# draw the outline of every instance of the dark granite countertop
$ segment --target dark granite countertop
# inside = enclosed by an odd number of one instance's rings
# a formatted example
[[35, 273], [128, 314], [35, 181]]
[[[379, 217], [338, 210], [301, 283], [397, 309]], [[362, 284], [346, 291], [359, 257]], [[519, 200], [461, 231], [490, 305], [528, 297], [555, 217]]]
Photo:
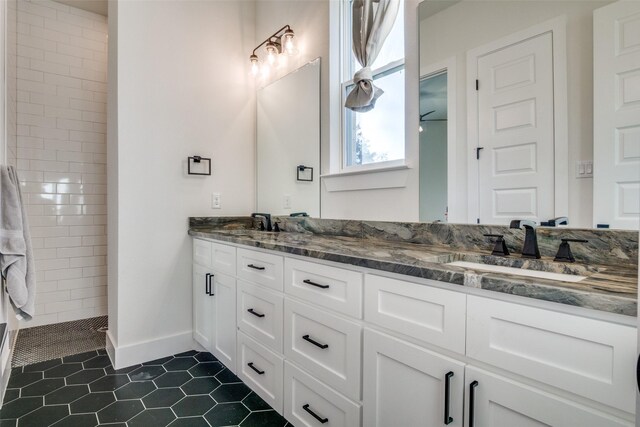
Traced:
[[[384, 271], [440, 281], [498, 292], [631, 316], [637, 316], [637, 270], [630, 264], [619, 265], [569, 264], [553, 262], [552, 258], [545, 257], [541, 260], [525, 260], [513, 255], [507, 259], [496, 257], [477, 252], [443, 246], [347, 236], [292, 232], [269, 233], [246, 229], [224, 229], [192, 227], [188, 235], [247, 246], [342, 263]], [[473, 261], [501, 265], [506, 263], [535, 264], [535, 269], [561, 273], [578, 274], [588, 276], [580, 282], [563, 282], [491, 272], [486, 272], [445, 264], [456, 260]]]

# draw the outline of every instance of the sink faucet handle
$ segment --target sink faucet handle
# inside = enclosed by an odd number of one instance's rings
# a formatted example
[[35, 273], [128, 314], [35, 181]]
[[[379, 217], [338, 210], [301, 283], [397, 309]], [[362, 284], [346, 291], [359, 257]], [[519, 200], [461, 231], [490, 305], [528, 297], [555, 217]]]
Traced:
[[507, 256], [510, 254], [507, 247], [506, 243], [504, 239], [504, 235], [496, 234], [484, 234], [485, 237], [495, 238], [495, 244], [491, 255], [498, 256]]
[[555, 217], [557, 218], [549, 219], [551, 220], [541, 222], [540, 226], [546, 226], [555, 227], [559, 225], [568, 225], [569, 223], [568, 217]]
[[583, 239], [575, 239], [567, 238], [563, 238], [562, 237], [561, 242], [570, 242], [583, 243], [587, 243], [590, 241]]
[[587, 243], [589, 240], [579, 239], [561, 239], [561, 243], [558, 249], [558, 251], [553, 261], [560, 262], [568, 262], [572, 263], [576, 261], [571, 250], [569, 242], [583, 243]]
[[266, 225], [264, 224], [261, 225], [259, 229], [264, 232], [266, 227], [266, 231], [270, 232], [273, 231], [272, 226], [271, 219], [271, 215], [266, 213], [259, 213], [255, 212], [257, 213], [252, 213], [251, 216], [253, 218], [260, 217], [264, 218], [264, 222], [266, 222]]

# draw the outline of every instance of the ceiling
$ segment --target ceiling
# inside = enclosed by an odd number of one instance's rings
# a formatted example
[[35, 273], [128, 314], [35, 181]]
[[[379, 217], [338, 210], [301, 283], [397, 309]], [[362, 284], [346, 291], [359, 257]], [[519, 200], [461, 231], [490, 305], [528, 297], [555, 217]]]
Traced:
[[462, 0], [423, 0], [419, 6], [419, 20], [422, 21], [430, 17], [447, 8], [452, 6]]
[[108, 0], [53, 0], [59, 3], [74, 7], [90, 12], [106, 16], [108, 15]]

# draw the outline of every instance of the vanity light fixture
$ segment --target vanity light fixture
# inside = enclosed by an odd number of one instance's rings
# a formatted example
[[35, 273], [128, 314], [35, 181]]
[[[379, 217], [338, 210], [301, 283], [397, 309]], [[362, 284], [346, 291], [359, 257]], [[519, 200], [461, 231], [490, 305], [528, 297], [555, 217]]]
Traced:
[[[250, 56], [251, 70], [251, 75], [256, 76], [261, 73], [268, 76], [270, 67], [274, 66], [278, 59], [279, 55], [293, 55], [297, 53], [294, 41], [295, 34], [289, 25], [285, 25], [261, 43], [255, 48]], [[260, 59], [256, 53], [264, 45], [266, 52], [266, 62], [261, 63]]]

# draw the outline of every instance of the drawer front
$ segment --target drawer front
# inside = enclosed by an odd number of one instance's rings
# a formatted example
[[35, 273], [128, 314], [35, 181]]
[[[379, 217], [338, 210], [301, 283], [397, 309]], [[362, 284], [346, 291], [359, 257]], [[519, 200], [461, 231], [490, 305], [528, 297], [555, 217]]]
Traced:
[[237, 253], [237, 276], [242, 279], [263, 285], [279, 291], [283, 291], [283, 257], [265, 253], [238, 248]]
[[282, 353], [283, 331], [283, 296], [243, 281], [238, 281], [237, 314], [237, 320], [239, 329], [262, 344], [279, 353]]
[[207, 267], [212, 267], [212, 246], [211, 242], [199, 239], [193, 238], [193, 262], [200, 265]]
[[238, 332], [238, 346], [237, 350], [238, 358], [237, 372], [239, 378], [271, 406], [275, 410], [282, 415], [283, 411], [283, 358], [269, 350], [241, 332]]
[[468, 296], [467, 355], [473, 358], [611, 406], [631, 413], [635, 412], [635, 377], [631, 374], [635, 365], [636, 328], [583, 317], [474, 296]]
[[361, 423], [361, 409], [360, 405], [351, 401], [311, 376], [289, 363], [285, 361], [284, 378], [284, 417], [297, 426], [316, 427], [323, 425], [334, 427], [359, 427]]
[[365, 320], [372, 323], [432, 344], [463, 354], [465, 350], [465, 334], [466, 294], [374, 275], [366, 274], [365, 279]]
[[320, 264], [287, 258], [285, 262], [285, 292], [313, 303], [356, 318], [362, 318], [362, 273]]
[[236, 247], [215, 243], [211, 243], [212, 261], [211, 260], [214, 271], [234, 276], [236, 273]]
[[285, 298], [285, 334], [284, 351], [285, 357], [294, 361], [323, 381], [348, 397], [355, 400], [360, 400], [361, 328], [358, 324], [329, 314], [325, 311]]

